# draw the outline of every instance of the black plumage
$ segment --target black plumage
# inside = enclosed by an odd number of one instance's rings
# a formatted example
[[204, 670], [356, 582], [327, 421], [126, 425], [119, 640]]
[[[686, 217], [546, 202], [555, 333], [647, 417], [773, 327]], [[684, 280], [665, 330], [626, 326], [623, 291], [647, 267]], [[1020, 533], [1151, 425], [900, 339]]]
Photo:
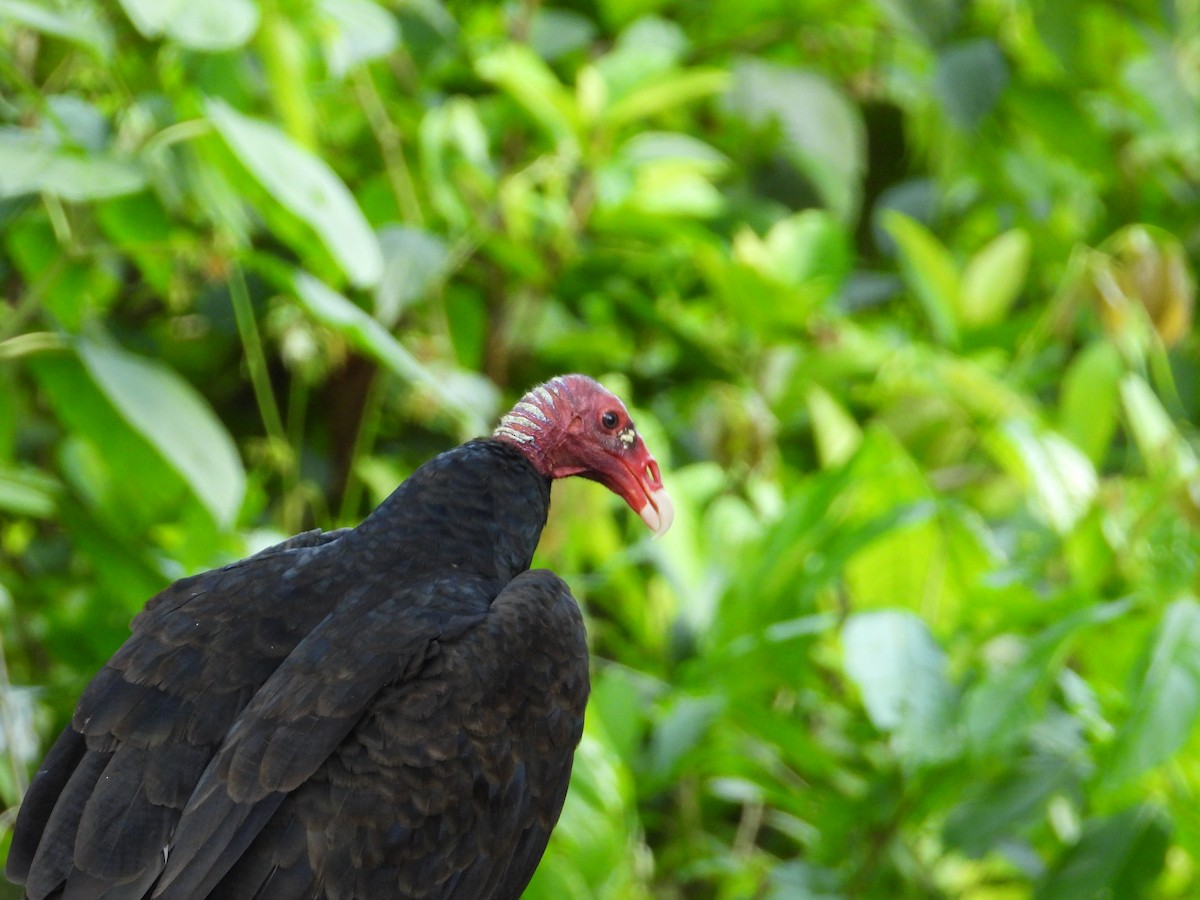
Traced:
[[[584, 437], [602, 444], [595, 464], [578, 464], [566, 437], [595, 403], [621, 405], [590, 379], [568, 375], [528, 394], [522, 403], [540, 413], [506, 417], [494, 439], [470, 442], [423, 465], [356, 529], [301, 534], [238, 563], [178, 581], [152, 599], [133, 622], [132, 635], [88, 685], [73, 718], [35, 775], [18, 817], [6, 872], [31, 898], [330, 898], [517, 898], [535, 869], [563, 805], [588, 693], [588, 658], [582, 616], [565, 583], [550, 571], [528, 569], [549, 509], [551, 478], [565, 473], [594, 477], [621, 493], [659, 531], [671, 518], [652, 456], [607, 425]], [[643, 493], [629, 494], [629, 470]], [[610, 455], [622, 471], [605, 475]]]

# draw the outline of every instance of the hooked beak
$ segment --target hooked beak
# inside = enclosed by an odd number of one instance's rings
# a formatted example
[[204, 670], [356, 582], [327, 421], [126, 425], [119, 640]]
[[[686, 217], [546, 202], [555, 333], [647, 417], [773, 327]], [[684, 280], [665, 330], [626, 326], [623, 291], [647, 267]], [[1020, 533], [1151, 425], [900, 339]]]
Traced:
[[673, 505], [663, 486], [659, 466], [639, 437], [637, 442], [627, 457], [621, 457], [624, 478], [619, 478], [614, 489], [642, 519], [653, 533], [653, 537], [657, 539], [667, 532], [675, 518]]

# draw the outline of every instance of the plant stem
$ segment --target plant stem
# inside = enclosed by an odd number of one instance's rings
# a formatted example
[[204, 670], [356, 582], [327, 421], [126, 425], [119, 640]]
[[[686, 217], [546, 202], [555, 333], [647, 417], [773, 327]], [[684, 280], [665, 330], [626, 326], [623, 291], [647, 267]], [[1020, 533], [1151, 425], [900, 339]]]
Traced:
[[339, 514], [339, 523], [350, 521], [355, 515], [361, 502], [361, 498], [364, 485], [362, 479], [356, 475], [360, 459], [368, 453], [373, 446], [379, 430], [384, 392], [381, 388], [382, 378], [378, 370], [370, 380], [364, 400], [358, 428], [347, 473]]
[[404, 151], [400, 133], [389, 117], [380, 95], [368, 70], [360, 66], [353, 71], [353, 81], [358, 98], [377, 141], [393, 193], [404, 220], [420, 226], [424, 226], [424, 217], [409, 166]]
[[252, 384], [262, 421], [274, 451], [287, 454], [279, 465], [283, 487], [283, 527], [290, 532], [298, 529], [301, 513], [297, 505], [291, 502], [299, 483], [298, 452], [290, 441], [282, 420], [270, 380], [266, 358], [256, 325], [242, 269], [236, 263], [229, 283], [230, 294]]
[[281, 10], [278, 2], [263, 2], [262, 7], [262, 20], [256, 43], [262, 58], [274, 104], [288, 134], [302, 145], [311, 149], [317, 146], [315, 114], [306, 92], [304, 45], [287, 15]]

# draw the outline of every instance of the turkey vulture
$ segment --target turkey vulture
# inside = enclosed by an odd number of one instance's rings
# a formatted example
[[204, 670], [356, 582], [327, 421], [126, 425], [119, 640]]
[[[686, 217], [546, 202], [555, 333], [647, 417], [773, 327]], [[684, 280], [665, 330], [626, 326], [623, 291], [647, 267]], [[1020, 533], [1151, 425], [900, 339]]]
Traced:
[[25, 886], [26, 898], [220, 898], [374, 900], [378, 898], [517, 898], [528, 883], [562, 809], [589, 688], [587, 651], [581, 614], [565, 583], [549, 570], [528, 570], [548, 513], [551, 479], [577, 474], [598, 481], [622, 497], [657, 535], [668, 529], [673, 513], [658, 470], [621, 401], [589, 377], [567, 374], [530, 390], [502, 420], [490, 439], [474, 440], [424, 463], [355, 529], [305, 532], [237, 563], [177, 581], [153, 598], [133, 621], [131, 636], [87, 686], [72, 718], [35, 775], [18, 815], [7, 865], [8, 878]]

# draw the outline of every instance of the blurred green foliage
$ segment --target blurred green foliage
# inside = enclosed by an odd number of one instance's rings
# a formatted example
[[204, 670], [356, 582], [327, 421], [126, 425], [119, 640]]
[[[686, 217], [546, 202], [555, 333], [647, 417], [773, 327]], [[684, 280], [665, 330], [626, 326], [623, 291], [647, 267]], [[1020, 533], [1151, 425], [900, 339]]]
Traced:
[[596, 374], [629, 399], [680, 508], [674, 532], [655, 545], [620, 503], [589, 483], [560, 483], [538, 562], [566, 574], [589, 615], [596, 685], [567, 807], [529, 898], [1185, 898], [1200, 894], [1200, 679], [1198, 365], [1193, 268], [1200, 249], [1200, 6], [1193, 0], [656, 0], [582, 0], [564, 5], [426, 0], [0, 0], [0, 628], [1, 797], [10, 810], [90, 674], [122, 641], [131, 614], [172, 578], [229, 561], [303, 527], [351, 524], [425, 458], [486, 427], [529, 384], [569, 369]]

